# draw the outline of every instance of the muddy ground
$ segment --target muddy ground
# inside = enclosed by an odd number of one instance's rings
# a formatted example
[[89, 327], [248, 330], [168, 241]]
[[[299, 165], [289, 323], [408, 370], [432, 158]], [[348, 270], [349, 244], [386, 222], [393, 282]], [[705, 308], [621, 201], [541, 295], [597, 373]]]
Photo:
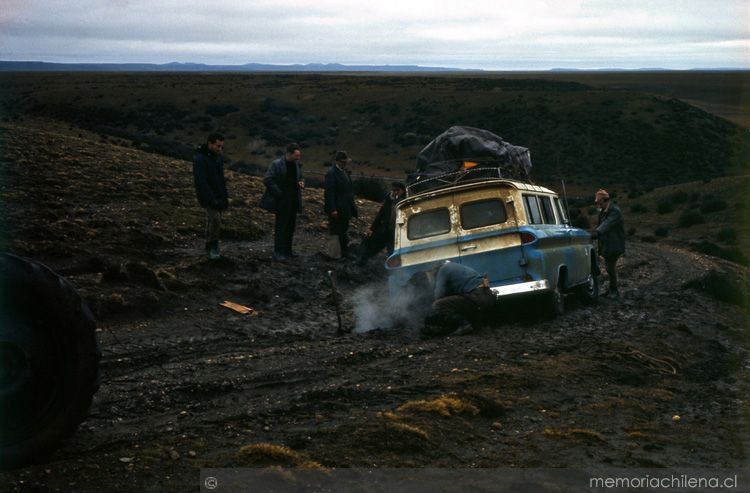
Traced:
[[[570, 299], [568, 313], [553, 321], [539, 318], [534, 303], [507, 303], [488, 327], [467, 336], [422, 339], [413, 328], [366, 327], [377, 329], [336, 336], [337, 322], [328, 271], [332, 271], [343, 298], [343, 325], [353, 329], [356, 294], [367, 288], [369, 303], [378, 302], [385, 280], [381, 256], [366, 267], [327, 259], [319, 253], [326, 241], [320, 190], [306, 191], [307, 208], [299, 219], [295, 245], [300, 257], [290, 264], [271, 263], [271, 217], [254, 206], [263, 188], [257, 178], [228, 172], [232, 205], [225, 222], [224, 259], [211, 263], [202, 256], [203, 211], [195, 204], [189, 163], [102, 141], [98, 136], [47, 121], [28, 120], [0, 126], [5, 249], [44, 261], [71, 279], [97, 315], [102, 349], [102, 383], [87, 422], [48, 462], [0, 475], [8, 491], [195, 491], [200, 468], [281, 465], [309, 467], [740, 467], [747, 463], [747, 374], [746, 323], [740, 287], [746, 271], [730, 263], [670, 246], [631, 242], [622, 265], [622, 299], [587, 308]], [[379, 205], [361, 202], [362, 219], [354, 223], [353, 240], [363, 231]], [[254, 308], [255, 315], [241, 315], [219, 305], [225, 299]]]

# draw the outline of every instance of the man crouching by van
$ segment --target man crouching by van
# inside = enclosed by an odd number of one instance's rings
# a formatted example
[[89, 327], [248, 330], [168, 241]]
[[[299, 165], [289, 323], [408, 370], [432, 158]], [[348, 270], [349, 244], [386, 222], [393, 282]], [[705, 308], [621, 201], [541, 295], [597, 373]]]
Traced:
[[468, 266], [454, 263], [448, 261], [438, 265], [428, 271], [418, 273], [409, 281], [413, 286], [426, 290], [431, 290], [433, 299], [430, 312], [425, 318], [425, 324], [421, 331], [424, 336], [452, 335], [463, 335], [478, 329], [481, 325], [484, 314], [493, 308], [496, 298], [490, 289], [487, 278]]

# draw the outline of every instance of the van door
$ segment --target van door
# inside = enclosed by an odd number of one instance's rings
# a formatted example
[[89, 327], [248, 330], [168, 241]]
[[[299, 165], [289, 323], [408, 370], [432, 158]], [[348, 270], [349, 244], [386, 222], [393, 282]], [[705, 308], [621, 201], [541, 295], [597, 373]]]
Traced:
[[457, 224], [456, 212], [451, 194], [445, 194], [412, 204], [400, 209], [397, 219], [397, 250], [400, 257], [400, 265], [404, 267], [417, 264], [422, 264], [446, 260], [457, 261], [459, 256], [457, 241]]
[[509, 188], [496, 186], [467, 191], [454, 197], [458, 219], [458, 248], [461, 262], [480, 273], [488, 275], [491, 286], [495, 286], [522, 281], [525, 273], [522, 263], [521, 241], [517, 226], [517, 220], [512, 200], [508, 202], [513, 193]]

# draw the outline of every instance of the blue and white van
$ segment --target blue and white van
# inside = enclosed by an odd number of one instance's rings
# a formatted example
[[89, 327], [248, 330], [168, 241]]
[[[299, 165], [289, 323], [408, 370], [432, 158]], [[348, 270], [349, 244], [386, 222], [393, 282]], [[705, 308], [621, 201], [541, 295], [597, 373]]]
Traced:
[[552, 316], [564, 313], [565, 294], [576, 291], [585, 303], [594, 303], [598, 296], [598, 265], [589, 232], [571, 227], [558, 195], [550, 189], [525, 182], [502, 178], [482, 178], [458, 182], [411, 194], [397, 204], [397, 209], [394, 253], [386, 261], [389, 277], [389, 291], [395, 296], [416, 272], [430, 269], [437, 263], [448, 261], [462, 263], [487, 276], [492, 290], [498, 298], [515, 296], [538, 295]]

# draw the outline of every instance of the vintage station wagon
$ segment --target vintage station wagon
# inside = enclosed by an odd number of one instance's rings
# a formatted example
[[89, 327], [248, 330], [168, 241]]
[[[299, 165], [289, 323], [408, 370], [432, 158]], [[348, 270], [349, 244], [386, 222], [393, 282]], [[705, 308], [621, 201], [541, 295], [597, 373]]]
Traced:
[[502, 178], [483, 178], [463, 181], [410, 194], [397, 205], [394, 253], [385, 261], [389, 274], [389, 287], [391, 294], [396, 294], [416, 272], [431, 269], [435, 264], [447, 261], [462, 263], [487, 276], [492, 290], [498, 298], [537, 295], [552, 316], [564, 313], [564, 301], [566, 293], [577, 292], [585, 303], [594, 303], [598, 297], [597, 261], [589, 232], [570, 226], [564, 207], [556, 193], [546, 188], [525, 182]]

